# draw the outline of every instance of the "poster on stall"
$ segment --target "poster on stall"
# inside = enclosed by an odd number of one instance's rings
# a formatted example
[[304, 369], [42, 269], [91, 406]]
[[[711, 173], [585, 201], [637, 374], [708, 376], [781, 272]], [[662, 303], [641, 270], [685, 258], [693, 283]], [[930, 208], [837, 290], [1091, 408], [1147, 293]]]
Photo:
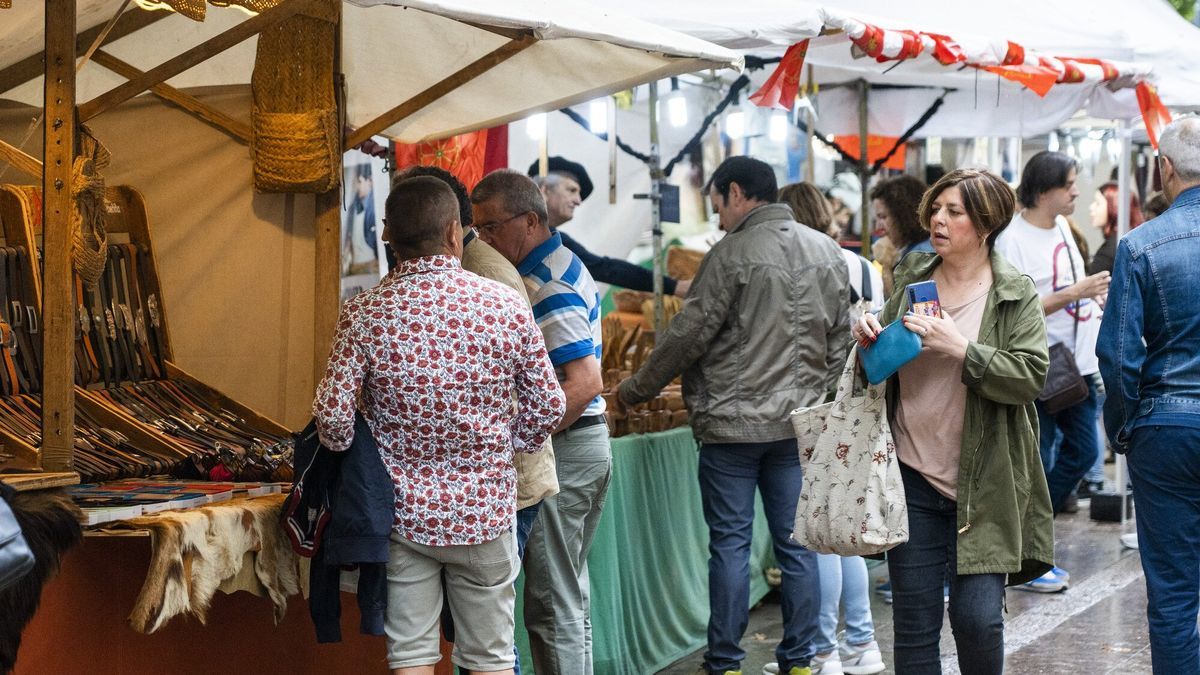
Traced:
[[383, 239], [383, 218], [385, 203], [389, 190], [389, 178], [384, 157], [376, 157], [358, 150], [350, 150], [344, 156], [343, 171], [340, 248], [341, 272], [341, 297], [343, 301], [366, 289], [375, 286], [388, 270]]

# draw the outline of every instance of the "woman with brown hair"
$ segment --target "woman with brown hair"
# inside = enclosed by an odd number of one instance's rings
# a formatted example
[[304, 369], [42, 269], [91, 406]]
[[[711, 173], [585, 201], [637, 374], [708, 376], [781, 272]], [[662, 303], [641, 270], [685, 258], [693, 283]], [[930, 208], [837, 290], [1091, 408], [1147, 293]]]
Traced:
[[870, 192], [874, 214], [875, 230], [882, 230], [897, 250], [897, 265], [909, 253], [915, 251], [933, 252], [933, 249], [929, 241], [930, 235], [918, 217], [918, 208], [926, 189], [926, 184], [914, 176], [902, 175], [881, 181]]
[[[1002, 179], [986, 171], [962, 169], [945, 174], [925, 195], [919, 208], [920, 222], [930, 230], [933, 253], [910, 254], [896, 270], [896, 288], [878, 319], [868, 313], [854, 326], [854, 338], [873, 341], [885, 325], [902, 316], [905, 327], [922, 337], [922, 352], [888, 381], [888, 413], [906, 492], [910, 539], [887, 553], [894, 602], [895, 672], [918, 675], [941, 673], [939, 645], [943, 612], [943, 577], [950, 573], [949, 612], [962, 673], [1000, 674], [1004, 665], [1003, 617], [1004, 587], [1037, 578], [1053, 566], [1052, 510], [1039, 455], [1033, 402], [1043, 387], [1049, 360], [1041, 301], [1033, 284], [993, 249], [997, 236], [1008, 225], [1015, 208], [1015, 194]], [[906, 315], [905, 285], [928, 280], [936, 281], [941, 307], [940, 316]]]

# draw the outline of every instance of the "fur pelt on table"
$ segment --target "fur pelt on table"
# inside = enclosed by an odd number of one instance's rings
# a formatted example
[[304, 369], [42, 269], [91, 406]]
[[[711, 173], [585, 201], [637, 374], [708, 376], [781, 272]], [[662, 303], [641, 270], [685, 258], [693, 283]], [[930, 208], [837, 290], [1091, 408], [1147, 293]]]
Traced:
[[[138, 632], [152, 633], [179, 614], [191, 614], [203, 624], [214, 594], [227, 581], [248, 576], [253, 587], [243, 588], [268, 595], [274, 606], [276, 624], [286, 612], [287, 597], [299, 593], [298, 559], [278, 522], [283, 494], [250, 499], [241, 499], [184, 511], [170, 511], [127, 521], [128, 526], [148, 530], [152, 533], [152, 550], [149, 570], [129, 619], [131, 627]], [[242, 575], [243, 564], [253, 564], [253, 575]]]

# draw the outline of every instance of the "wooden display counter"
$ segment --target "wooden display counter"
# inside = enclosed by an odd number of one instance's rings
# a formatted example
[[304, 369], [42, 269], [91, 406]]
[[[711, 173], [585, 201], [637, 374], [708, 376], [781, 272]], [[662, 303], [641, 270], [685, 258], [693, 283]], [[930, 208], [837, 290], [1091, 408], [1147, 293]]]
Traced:
[[[307, 673], [387, 673], [385, 638], [358, 634], [358, 608], [351, 594], [343, 594], [342, 644], [317, 645], [305, 599], [293, 596], [281, 625], [274, 625], [271, 602], [244, 592], [216, 595], [204, 626], [193, 620], [175, 619], [155, 634], [143, 635], [130, 628], [126, 620], [147, 572], [150, 553], [149, 537], [89, 537], [65, 557], [60, 574], [44, 588], [40, 609], [25, 631], [16, 666], [16, 675], [99, 675], [237, 673], [296, 675]], [[448, 665], [438, 672], [449, 673]]]

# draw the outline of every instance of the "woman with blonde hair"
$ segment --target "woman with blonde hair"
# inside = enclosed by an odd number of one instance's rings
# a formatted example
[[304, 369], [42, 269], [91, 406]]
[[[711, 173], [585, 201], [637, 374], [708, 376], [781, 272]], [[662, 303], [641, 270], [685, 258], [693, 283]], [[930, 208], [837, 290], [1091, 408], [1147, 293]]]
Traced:
[[[901, 317], [905, 327], [921, 336], [923, 350], [888, 382], [888, 413], [906, 494], [910, 539], [887, 553], [893, 595], [896, 672], [914, 675], [941, 673], [939, 645], [943, 616], [943, 578], [950, 572], [949, 611], [961, 672], [969, 674], [1000, 674], [1004, 666], [1003, 613], [1005, 586], [1023, 583], [1043, 575], [1053, 564], [1052, 510], [1040, 458], [1033, 403], [1043, 386], [1048, 366], [1048, 352], [1041, 301], [1033, 284], [993, 249], [996, 238], [1012, 218], [1016, 200], [1012, 190], [1002, 179], [986, 171], [962, 169], [945, 174], [924, 196], [919, 207], [920, 223], [930, 231], [933, 253], [911, 252], [896, 270], [896, 288], [879, 317], [864, 315], [852, 330], [856, 339], [874, 341], [885, 325]], [[940, 316], [907, 315], [906, 285], [925, 280], [935, 280], [941, 305]]]

